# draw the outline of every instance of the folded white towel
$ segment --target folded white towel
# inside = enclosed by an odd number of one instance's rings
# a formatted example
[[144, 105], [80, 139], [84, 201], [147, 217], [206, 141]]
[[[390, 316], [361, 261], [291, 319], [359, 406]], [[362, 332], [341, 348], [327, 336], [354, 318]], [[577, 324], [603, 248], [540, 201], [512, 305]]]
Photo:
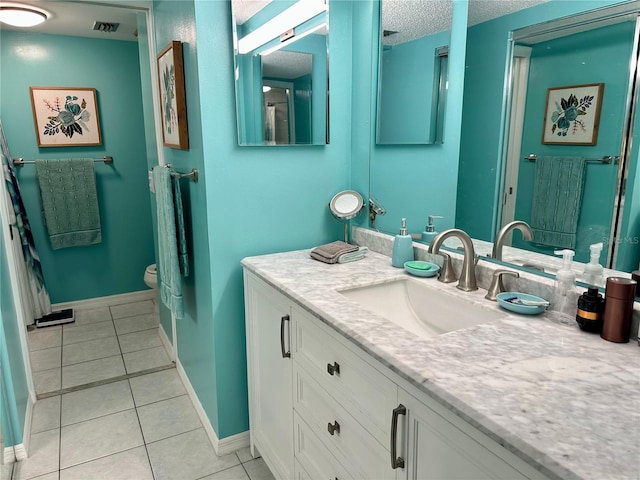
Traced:
[[340, 255], [337, 260], [337, 263], [346, 263], [355, 261], [360, 260], [365, 257], [369, 249], [365, 246], [357, 248], [358, 250]]

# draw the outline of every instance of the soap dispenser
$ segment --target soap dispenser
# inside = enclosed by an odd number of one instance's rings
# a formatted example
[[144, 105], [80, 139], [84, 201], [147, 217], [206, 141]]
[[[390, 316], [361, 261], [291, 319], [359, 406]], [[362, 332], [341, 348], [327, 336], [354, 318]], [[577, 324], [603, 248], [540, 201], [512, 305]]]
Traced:
[[393, 244], [392, 259], [392, 267], [403, 268], [405, 262], [414, 260], [414, 256], [412, 238], [408, 233], [406, 226], [406, 218], [402, 218], [401, 227], [399, 234], [395, 236]]
[[603, 242], [590, 245], [590, 262], [584, 266], [584, 272], [583, 281], [589, 285], [603, 286], [603, 266], [599, 264], [600, 256], [603, 246]]
[[575, 273], [571, 267], [575, 251], [568, 249], [554, 251], [554, 255], [563, 255], [563, 265], [561, 269], [556, 272], [552, 304], [554, 309], [562, 315], [566, 319], [567, 323], [572, 322], [576, 314], [575, 299], [572, 300], [571, 295], [574, 289], [576, 277]]
[[435, 231], [435, 225], [434, 223], [435, 219], [441, 219], [444, 217], [433, 215], [428, 215], [428, 224], [425, 228], [421, 235], [421, 240], [426, 244], [430, 245], [433, 239], [437, 234], [438, 232]]

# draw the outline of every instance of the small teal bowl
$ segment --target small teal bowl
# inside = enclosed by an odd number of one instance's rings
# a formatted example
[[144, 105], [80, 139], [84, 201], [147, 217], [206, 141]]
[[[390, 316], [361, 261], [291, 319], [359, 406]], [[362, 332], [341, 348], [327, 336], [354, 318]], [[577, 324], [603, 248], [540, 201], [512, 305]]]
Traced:
[[421, 277], [432, 277], [438, 274], [440, 267], [436, 264], [430, 262], [422, 261], [408, 261], [403, 264], [405, 269], [409, 274]]
[[516, 298], [522, 300], [541, 302], [547, 302], [544, 299], [536, 296], [518, 292], [504, 292], [498, 294], [496, 298], [499, 305], [507, 310], [517, 313], [529, 315], [534, 315], [539, 314], [545, 311], [547, 307], [546, 305], [525, 305], [513, 303], [505, 300]]

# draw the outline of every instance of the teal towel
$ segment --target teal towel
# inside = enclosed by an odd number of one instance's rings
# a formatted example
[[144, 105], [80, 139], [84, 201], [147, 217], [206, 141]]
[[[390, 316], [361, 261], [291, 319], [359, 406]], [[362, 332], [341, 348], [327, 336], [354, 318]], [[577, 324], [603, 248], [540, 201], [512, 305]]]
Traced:
[[102, 242], [100, 219], [93, 159], [63, 159], [61, 160], [36, 160], [36, 169], [41, 198], [44, 217], [51, 244], [53, 250], [71, 247], [86, 246]]
[[181, 275], [187, 276], [188, 272], [188, 259], [186, 253], [186, 246], [181, 197], [179, 196], [180, 190], [177, 182], [172, 179], [170, 169], [162, 166], [157, 166], [152, 169], [156, 198], [158, 233], [158, 286], [163, 304], [179, 319], [184, 318], [184, 306]]
[[559, 248], [575, 248], [577, 226], [581, 208], [585, 178], [585, 169], [586, 165], [584, 159], [579, 157], [543, 157], [536, 158], [534, 185], [530, 227], [532, 227], [534, 242]]

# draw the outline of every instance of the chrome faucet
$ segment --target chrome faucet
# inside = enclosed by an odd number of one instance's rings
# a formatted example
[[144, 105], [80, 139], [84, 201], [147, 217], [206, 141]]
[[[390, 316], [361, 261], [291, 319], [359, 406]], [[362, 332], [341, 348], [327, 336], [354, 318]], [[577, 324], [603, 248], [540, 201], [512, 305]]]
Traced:
[[[445, 239], [454, 236], [460, 239], [463, 245], [464, 253], [464, 257], [462, 269], [457, 288], [466, 291], [470, 291], [477, 290], [477, 286], [475, 272], [475, 252], [472, 241], [468, 234], [462, 230], [458, 229], [449, 229], [441, 232], [434, 237], [429, 247], [429, 253], [438, 254], [441, 246]], [[450, 264], [445, 263], [438, 279], [445, 282], [449, 274], [447, 266], [448, 264], [450, 269]]]
[[533, 233], [529, 225], [523, 221], [513, 221], [503, 226], [497, 235], [493, 247], [491, 257], [497, 260], [502, 260], [502, 250], [505, 239], [508, 233], [517, 228], [521, 231], [524, 240], [529, 241], [533, 240]]

